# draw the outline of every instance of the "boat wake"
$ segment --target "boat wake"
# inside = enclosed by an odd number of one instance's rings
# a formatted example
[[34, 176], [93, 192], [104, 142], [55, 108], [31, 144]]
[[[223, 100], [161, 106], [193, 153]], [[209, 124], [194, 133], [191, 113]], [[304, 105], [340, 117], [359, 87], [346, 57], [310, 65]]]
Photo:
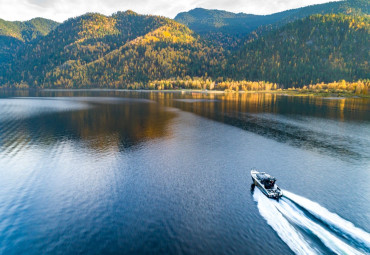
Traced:
[[324, 253], [349, 254], [370, 254], [370, 234], [354, 226], [351, 222], [347, 221], [336, 214], [329, 211], [325, 208], [316, 203], [287, 191], [284, 191], [284, 197], [278, 201], [267, 198], [259, 189], [255, 189], [253, 196], [257, 204], [260, 213], [271, 227], [272, 227], [283, 241], [289, 246], [291, 250], [297, 254], [320, 254]]

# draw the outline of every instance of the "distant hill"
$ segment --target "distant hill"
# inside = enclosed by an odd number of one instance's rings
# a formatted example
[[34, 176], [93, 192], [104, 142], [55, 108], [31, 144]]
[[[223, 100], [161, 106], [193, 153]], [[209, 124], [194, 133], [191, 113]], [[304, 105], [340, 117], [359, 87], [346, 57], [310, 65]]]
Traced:
[[369, 67], [370, 51], [370, 19], [369, 15], [361, 16], [351, 16], [340, 14], [328, 14], [326, 15], [315, 15], [293, 22], [267, 33], [262, 36], [247, 43], [234, 53], [228, 64], [228, 73], [236, 79], [259, 80], [271, 81], [285, 85], [285, 87], [305, 85], [320, 82], [330, 82], [343, 79], [350, 81], [358, 79], [370, 79]]
[[13, 22], [0, 19], [0, 66], [5, 63], [9, 61], [18, 48], [24, 44], [41, 37], [47, 34], [57, 26], [59, 25], [59, 23], [51, 20], [40, 18], [36, 18], [28, 21], [23, 22], [15, 21]]
[[369, 3], [367, 0], [346, 0], [348, 1], [332, 2], [308, 6], [296, 9], [289, 10], [269, 15], [258, 15], [239, 13], [238, 14], [220, 10], [209, 10], [201, 8], [197, 8], [186, 12], [179, 13], [175, 18], [176, 21], [186, 25], [191, 29], [208, 39], [218, 43], [227, 48], [234, 48], [238, 46], [242, 38], [259, 27], [269, 25], [281, 26], [289, 22], [315, 14], [326, 14], [333, 13], [337, 14], [341, 13], [345, 14], [356, 15], [370, 14]]
[[0, 36], [4, 36], [11, 37], [15, 38], [24, 42], [28, 42], [39, 37], [48, 34], [52, 30], [59, 25], [59, 23], [48, 19], [40, 18], [35, 18], [28, 21], [22, 22], [18, 21], [10, 22], [12, 21], [7, 21], [0, 19]]

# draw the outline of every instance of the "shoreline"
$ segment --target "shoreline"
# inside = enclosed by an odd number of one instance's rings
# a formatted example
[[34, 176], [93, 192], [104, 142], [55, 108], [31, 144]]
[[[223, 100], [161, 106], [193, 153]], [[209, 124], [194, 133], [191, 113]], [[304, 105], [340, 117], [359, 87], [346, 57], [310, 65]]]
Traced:
[[139, 92], [152, 93], [150, 92], [159, 93], [189, 93], [212, 94], [244, 94], [267, 93], [276, 94], [280, 96], [306, 97], [312, 96], [315, 97], [320, 97], [328, 99], [337, 100], [349, 98], [370, 98], [370, 95], [359, 95], [352, 93], [333, 93], [311, 92], [313, 91], [307, 92], [297, 91], [285, 89], [283, 90], [274, 90], [240, 91], [233, 91], [211, 90], [185, 89], [180, 89], [158, 90], [151, 90], [139, 89], [135, 90], [131, 89], [123, 89], [95, 88], [90, 89], [41, 89], [41, 91], [114, 91], [121, 92], [119, 91], [126, 92]]
[[173, 89], [165, 90], [127, 89], [96, 88], [92, 88], [62, 89], [45, 88], [47, 89], [25, 88], [21, 89], [13, 88], [0, 88], [0, 90], [27, 91], [27, 90], [34, 91], [57, 92], [80, 91], [112, 92], [130, 92], [153, 93], [188, 93], [211, 94], [219, 94], [217, 95], [226, 94], [255, 94], [259, 93], [264, 94], [275, 94], [280, 96], [301, 97], [320, 97], [324, 99], [333, 100], [340, 100], [348, 98], [370, 98], [370, 95], [357, 94], [351, 93], [335, 93], [325, 92], [299, 91], [286, 89], [280, 90], [239, 91], [233, 91], [211, 90], [187, 89]]
[[284, 90], [280, 91], [271, 91], [271, 93], [277, 94], [283, 96], [304, 97], [320, 97], [325, 99], [338, 100], [349, 98], [370, 98], [370, 95], [359, 94], [344, 92], [345, 93], [340, 93], [332, 92], [334, 93], [328, 92], [322, 92], [304, 91]]
[[40, 91], [108, 91], [127, 92], [145, 92], [149, 93], [152, 92], [158, 93], [162, 92], [173, 93], [183, 93], [188, 92], [193, 93], [197, 93], [208, 94], [206, 93], [213, 94], [220, 94], [225, 93], [224, 91], [212, 90], [199, 90], [183, 89], [159, 90], [155, 90], [135, 89], [122, 89], [96, 88], [92, 88], [90, 89], [40, 89]]

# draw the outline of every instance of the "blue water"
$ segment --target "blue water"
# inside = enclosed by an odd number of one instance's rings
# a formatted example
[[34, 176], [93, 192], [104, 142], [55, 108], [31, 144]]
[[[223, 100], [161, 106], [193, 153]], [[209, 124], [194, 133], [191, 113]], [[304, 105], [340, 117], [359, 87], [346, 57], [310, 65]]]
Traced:
[[[314, 98], [295, 98], [261, 94], [223, 95], [110, 91], [56, 91], [21, 92], [2, 92], [0, 99], [0, 254], [74, 254], [78, 253], [101, 254], [156, 253], [187, 254], [302, 254], [369, 253], [370, 207], [370, 101], [363, 99], [329, 100]], [[250, 171], [252, 167], [264, 170], [276, 177], [281, 188], [285, 190], [287, 196], [278, 202], [262, 197], [258, 189], [251, 191]]]

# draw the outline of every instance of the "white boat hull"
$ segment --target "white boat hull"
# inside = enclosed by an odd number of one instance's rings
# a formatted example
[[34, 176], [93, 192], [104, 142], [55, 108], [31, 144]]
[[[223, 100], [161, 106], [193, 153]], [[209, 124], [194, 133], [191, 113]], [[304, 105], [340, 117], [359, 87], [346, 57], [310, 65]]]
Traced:
[[266, 189], [262, 183], [259, 180], [256, 174], [261, 173], [255, 170], [251, 170], [251, 174], [252, 180], [255, 186], [257, 186], [261, 191], [264, 194], [269, 198], [278, 199], [283, 196], [283, 193], [280, 188], [276, 185], [271, 189]]

